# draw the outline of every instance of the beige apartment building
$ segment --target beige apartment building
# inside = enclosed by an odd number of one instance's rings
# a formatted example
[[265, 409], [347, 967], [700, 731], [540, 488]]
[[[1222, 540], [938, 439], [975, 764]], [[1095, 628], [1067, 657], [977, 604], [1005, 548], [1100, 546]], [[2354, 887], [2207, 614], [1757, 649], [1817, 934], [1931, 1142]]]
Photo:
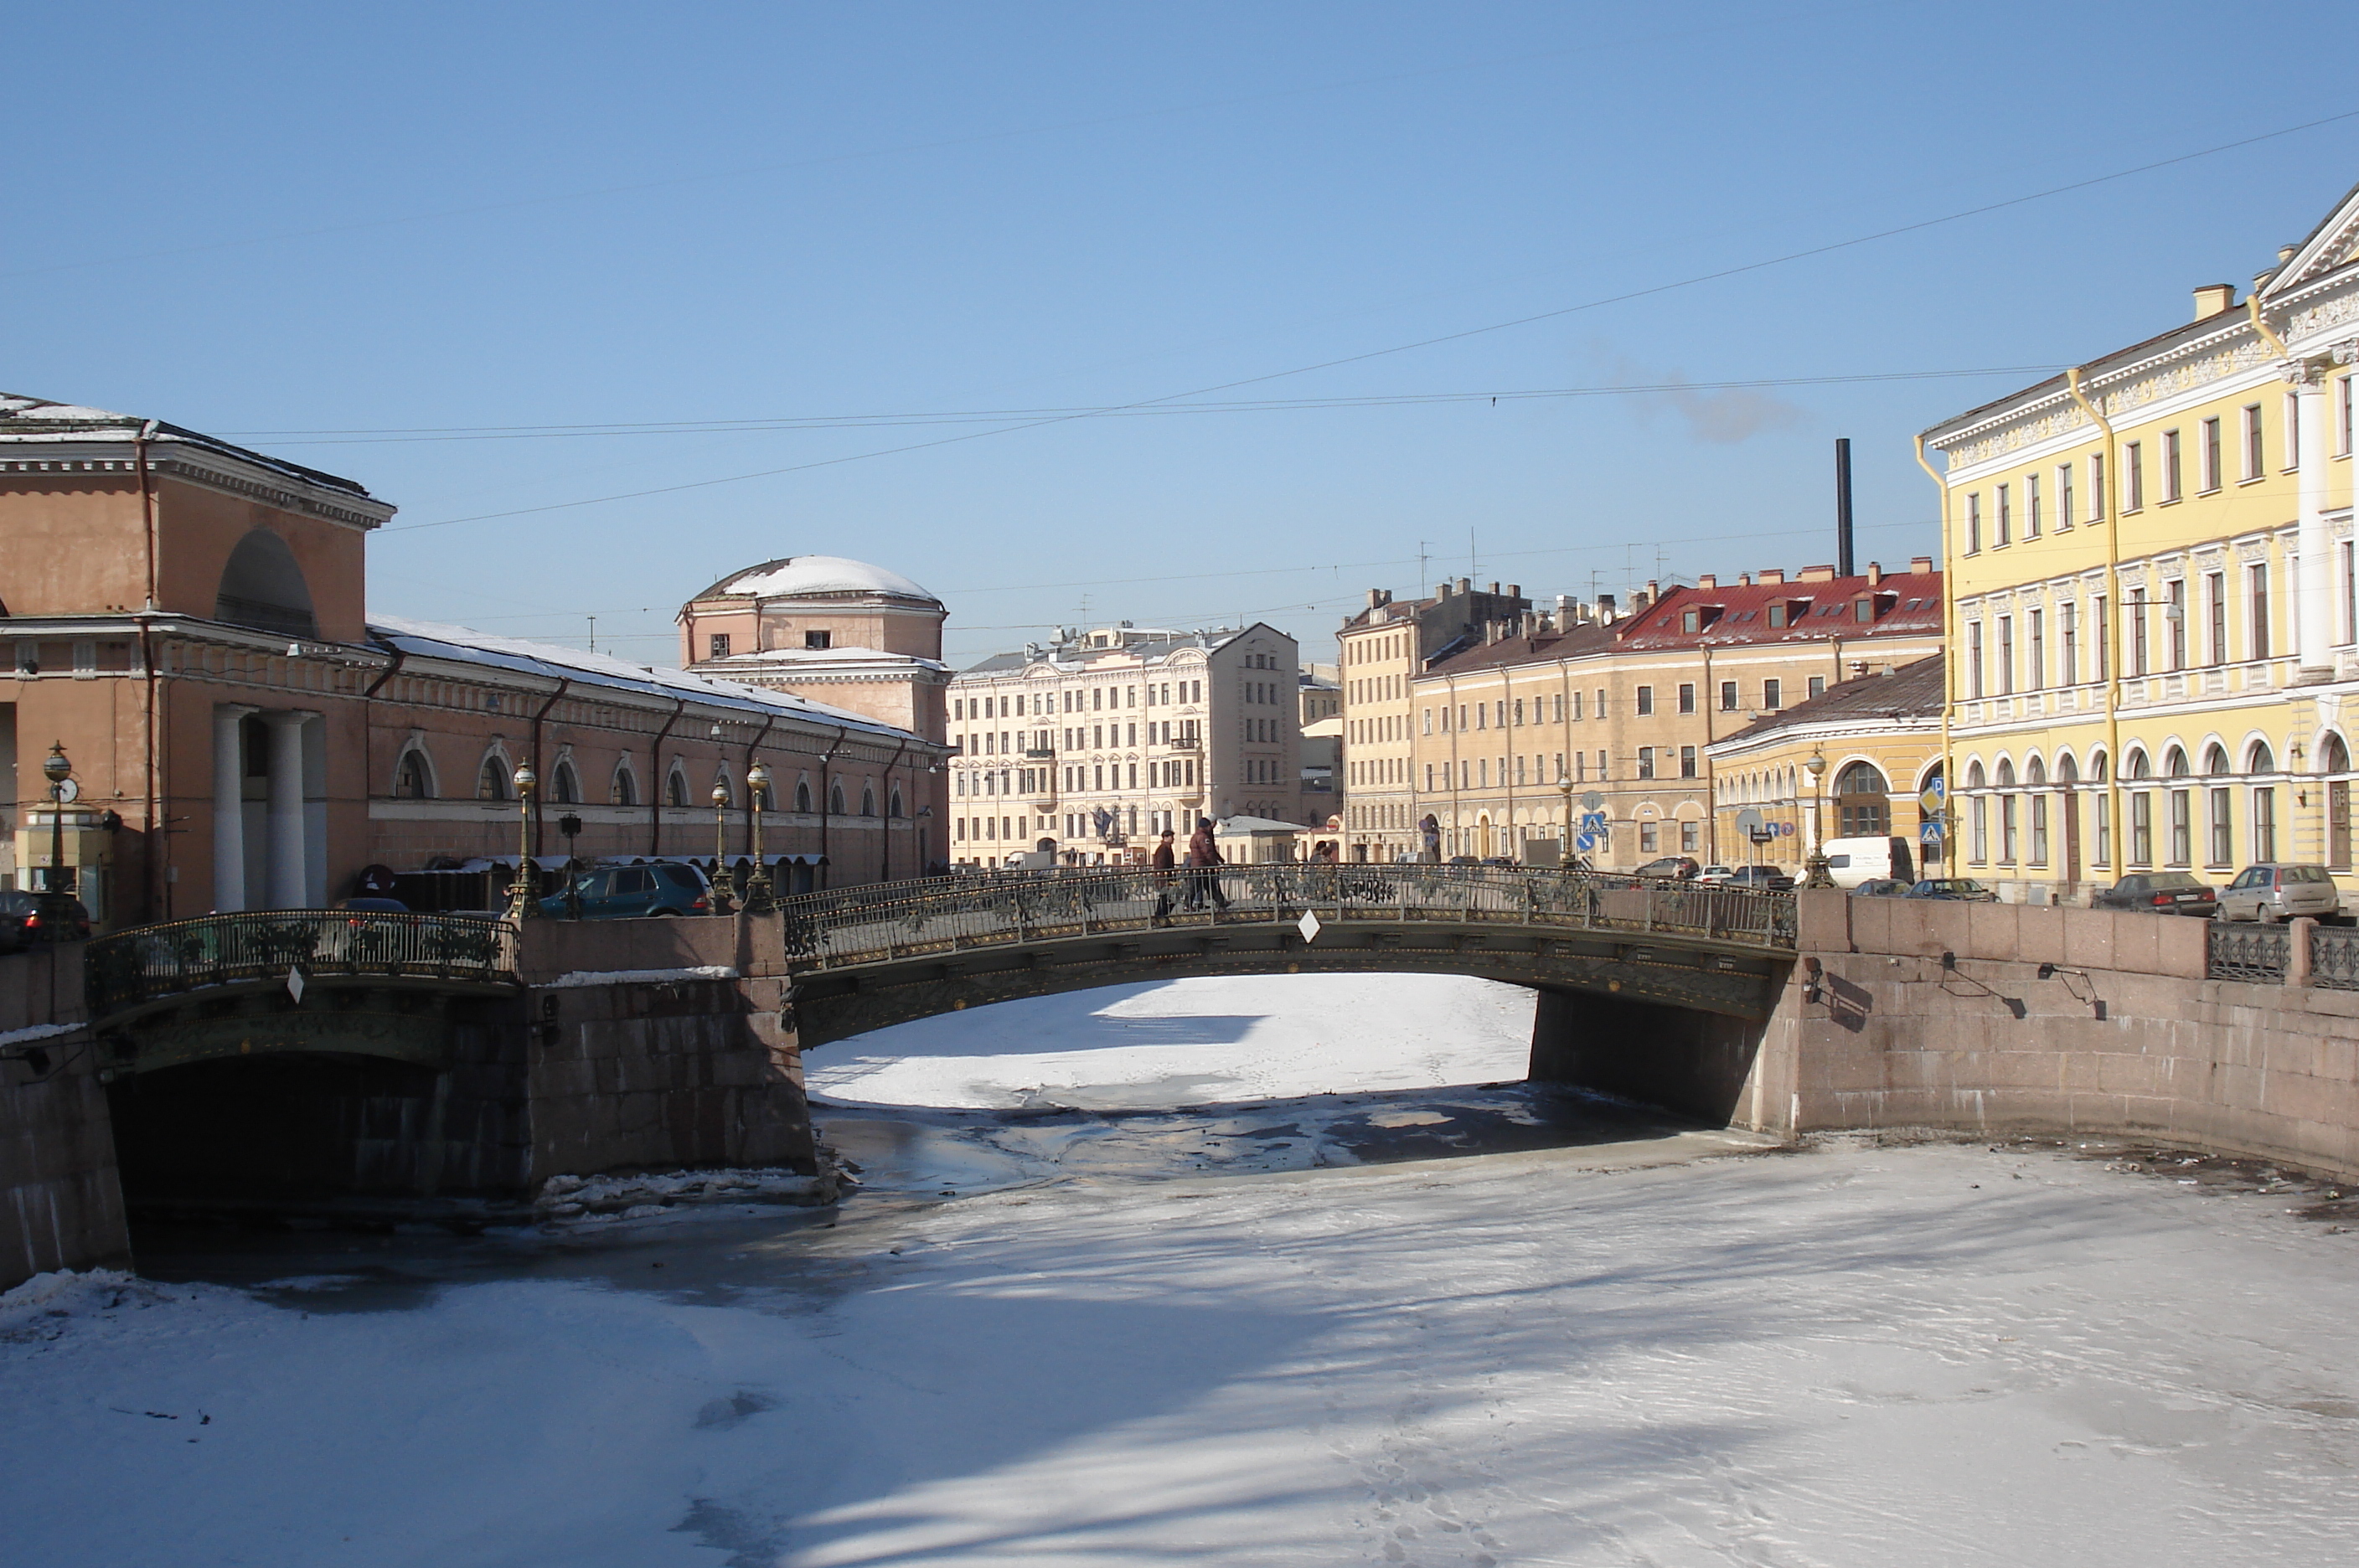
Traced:
[[1578, 841], [1585, 821], [1597, 829], [1587, 855], [1601, 866], [1626, 867], [1662, 855], [1688, 855], [1705, 861], [1746, 857], [1751, 846], [1724, 843], [1712, 817], [1712, 767], [1706, 748], [1754, 721], [1823, 693], [1828, 687], [1940, 651], [1941, 584], [1930, 559], [1919, 557], [1907, 572], [1886, 573], [1872, 562], [1864, 575], [1839, 579], [1831, 566], [1747, 573], [1728, 584], [1709, 574], [1691, 587], [1647, 588], [1626, 615], [1573, 604], [1436, 663], [1412, 681], [1415, 813], [1436, 818], [1441, 855], [1523, 858], [1527, 843]]
[[1468, 578], [1440, 583], [1430, 598], [1397, 602], [1387, 590], [1370, 590], [1366, 607], [1345, 621], [1338, 634], [1343, 744], [1339, 812], [1343, 820], [1346, 859], [1386, 862], [1416, 855], [1420, 845], [1411, 682], [1430, 664], [1482, 644], [1493, 627], [1519, 624], [1532, 608], [1517, 585], [1476, 592]]
[[997, 865], [1017, 852], [1047, 847], [1065, 864], [1137, 864], [1167, 826], [1185, 839], [1200, 816], [1300, 821], [1299, 655], [1293, 637], [1257, 623], [1240, 631], [1185, 632], [1113, 625], [986, 659], [954, 677], [950, 686], [951, 858], [959, 865]]

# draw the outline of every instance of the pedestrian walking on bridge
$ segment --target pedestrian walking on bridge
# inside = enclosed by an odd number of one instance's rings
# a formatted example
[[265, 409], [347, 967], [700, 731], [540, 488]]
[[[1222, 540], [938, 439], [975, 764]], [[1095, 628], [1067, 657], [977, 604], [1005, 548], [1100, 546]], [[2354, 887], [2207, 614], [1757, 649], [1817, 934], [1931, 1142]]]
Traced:
[[1201, 908], [1208, 894], [1217, 909], [1226, 909], [1229, 902], [1219, 883], [1219, 867], [1223, 860], [1214, 842], [1212, 821], [1201, 817], [1188, 846], [1189, 886], [1184, 906], [1191, 909]]

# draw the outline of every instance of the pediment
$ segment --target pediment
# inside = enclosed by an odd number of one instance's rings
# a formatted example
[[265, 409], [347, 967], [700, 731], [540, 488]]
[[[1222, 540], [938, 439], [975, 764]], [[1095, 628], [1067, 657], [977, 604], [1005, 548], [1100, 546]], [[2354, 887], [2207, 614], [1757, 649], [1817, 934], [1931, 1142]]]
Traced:
[[2359, 187], [2347, 193], [2269, 279], [2260, 293], [2265, 299], [2279, 296], [2359, 259]]

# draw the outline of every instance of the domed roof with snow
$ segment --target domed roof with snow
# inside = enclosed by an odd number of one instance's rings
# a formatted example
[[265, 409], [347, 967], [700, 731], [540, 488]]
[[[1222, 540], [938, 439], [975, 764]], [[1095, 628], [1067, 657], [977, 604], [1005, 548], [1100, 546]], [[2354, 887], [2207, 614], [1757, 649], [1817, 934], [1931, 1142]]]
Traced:
[[874, 594], [940, 604], [936, 597], [907, 577], [874, 564], [845, 558], [815, 554], [778, 559], [734, 573], [696, 596], [700, 600], [723, 596], [771, 598], [852, 594]]

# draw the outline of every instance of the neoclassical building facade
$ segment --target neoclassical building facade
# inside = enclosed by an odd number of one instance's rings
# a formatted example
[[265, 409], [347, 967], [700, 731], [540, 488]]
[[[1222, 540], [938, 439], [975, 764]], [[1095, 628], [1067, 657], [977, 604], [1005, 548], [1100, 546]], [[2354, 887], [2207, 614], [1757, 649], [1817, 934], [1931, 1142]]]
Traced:
[[[245, 909], [317, 906], [349, 895], [365, 867], [411, 872], [537, 857], [712, 857], [717, 830], [732, 854], [744, 854], [750, 829], [745, 772], [757, 760], [774, 776], [765, 851], [795, 857], [802, 886], [908, 876], [942, 856], [939, 821], [926, 807], [941, 777], [941, 745], [910, 730], [799, 695], [447, 627], [365, 614], [365, 537], [395, 511], [359, 485], [162, 422], [23, 397], [0, 400], [0, 760], [13, 833], [1, 877], [30, 886], [60, 841], [85, 898], [106, 925]], [[53, 822], [39, 763], [53, 749], [71, 765], [72, 803]], [[541, 784], [527, 808], [511, 780], [527, 762]]]
[[1949, 584], [1949, 750], [1961, 867], [2034, 901], [2074, 899], [2131, 870], [2183, 869], [2216, 883], [2255, 860], [2322, 862], [2353, 892], [2351, 725], [2359, 691], [2359, 611], [2352, 533], [2353, 361], [2359, 353], [2359, 191], [2258, 276], [2242, 301], [2227, 283], [2195, 289], [2193, 318], [2146, 341], [1940, 423], [1921, 439], [1939, 457]]

